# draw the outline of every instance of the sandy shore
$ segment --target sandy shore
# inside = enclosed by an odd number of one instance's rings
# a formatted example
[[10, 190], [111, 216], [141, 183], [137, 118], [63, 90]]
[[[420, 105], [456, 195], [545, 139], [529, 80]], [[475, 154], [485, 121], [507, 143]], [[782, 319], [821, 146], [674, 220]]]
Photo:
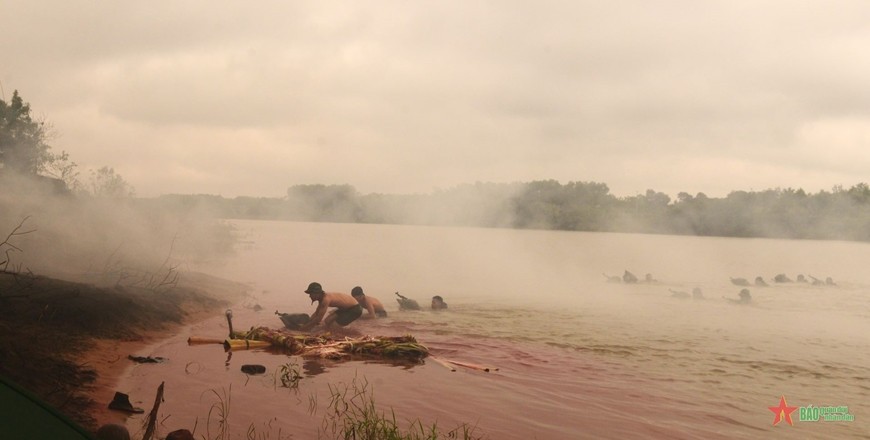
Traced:
[[[243, 292], [236, 290], [239, 286], [233, 283], [216, 290], [214, 284], [209, 290], [219, 302], [208, 307], [198, 302], [184, 304], [185, 316], [181, 322], [165, 325], [160, 329], [141, 331], [138, 338], [126, 340], [98, 339], [94, 340], [94, 347], [79, 358], [79, 363], [85, 363], [96, 371], [97, 377], [87, 393], [94, 403], [92, 414], [98, 426], [108, 423], [124, 424], [129, 415], [125, 413], [109, 409], [108, 405], [112, 400], [116, 391], [127, 393], [127, 390], [118, 389], [118, 385], [135, 364], [128, 356], [144, 356], [144, 352], [150, 347], [177, 334], [184, 328], [214, 317], [216, 313], [234, 305], [231, 301], [239, 301], [243, 296]], [[142, 407], [148, 414], [153, 404], [153, 397], [148, 397]]]
[[[138, 355], [149, 346], [174, 335], [186, 326], [215, 316], [216, 312], [241, 301], [248, 292], [248, 286], [198, 273], [185, 273], [181, 282], [170, 291], [158, 292], [132, 287], [104, 286], [85, 281], [69, 281], [40, 277], [31, 278], [25, 289], [17, 288], [22, 282], [10, 276], [0, 278], [0, 290], [7, 293], [3, 304], [6, 311], [0, 318], [0, 373], [37, 395], [88, 429], [93, 430], [106, 423], [123, 423], [128, 414], [108, 409], [115, 392], [120, 381], [135, 364], [127, 355]], [[152, 396], [147, 405], [138, 405], [149, 411], [154, 401]]]
[[[77, 358], [77, 362], [85, 364], [96, 372], [96, 380], [89, 386], [86, 394], [94, 403], [91, 413], [98, 427], [108, 423], [124, 424], [129, 416], [125, 413], [109, 409], [108, 405], [113, 399], [115, 392], [128, 392], [117, 387], [119, 383], [128, 373], [135, 364], [128, 356], [138, 356], [149, 347], [173, 336], [179, 330], [188, 325], [201, 321], [214, 315], [215, 310], [210, 313], [202, 312], [187, 317], [184, 322], [159, 330], [145, 332], [139, 339], [131, 340], [124, 340], [98, 339], [93, 341], [94, 347]], [[150, 404], [142, 407], [146, 412], [150, 411], [151, 400], [147, 399]]]

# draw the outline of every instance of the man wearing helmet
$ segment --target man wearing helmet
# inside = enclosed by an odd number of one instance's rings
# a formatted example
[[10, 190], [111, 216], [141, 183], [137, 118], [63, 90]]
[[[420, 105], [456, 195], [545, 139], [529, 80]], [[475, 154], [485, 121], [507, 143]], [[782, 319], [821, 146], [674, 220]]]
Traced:
[[[342, 326], [346, 326], [357, 319], [362, 315], [362, 308], [356, 299], [347, 294], [334, 292], [325, 292], [320, 284], [316, 282], [312, 282], [304, 292], [310, 296], [312, 302], [317, 301], [318, 305], [310, 320], [299, 329], [303, 331], [309, 331], [323, 320], [324, 327], [328, 328], [335, 324]], [[334, 309], [327, 314], [329, 307]]]

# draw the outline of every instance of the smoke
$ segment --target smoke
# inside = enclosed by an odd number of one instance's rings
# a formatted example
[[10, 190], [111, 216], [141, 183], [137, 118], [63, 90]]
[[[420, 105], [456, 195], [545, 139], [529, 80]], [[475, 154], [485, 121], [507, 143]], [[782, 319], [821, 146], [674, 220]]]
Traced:
[[162, 205], [145, 199], [117, 198], [97, 198], [72, 194], [52, 179], [15, 176], [4, 172], [0, 181], [3, 189], [0, 199], [0, 234], [4, 237], [18, 228], [18, 233], [8, 238], [9, 244], [5, 249], [6, 270], [64, 277], [86, 274], [99, 274], [111, 281], [142, 282], [146, 278], [184, 269], [232, 253], [235, 237], [230, 227], [205, 210], [195, 207], [183, 207]]

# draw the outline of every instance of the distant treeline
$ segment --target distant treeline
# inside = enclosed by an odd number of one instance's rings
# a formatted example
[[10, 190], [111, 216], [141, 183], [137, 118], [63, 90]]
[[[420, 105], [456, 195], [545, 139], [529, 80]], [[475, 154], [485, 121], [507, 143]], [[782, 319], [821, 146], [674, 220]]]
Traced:
[[[132, 187], [110, 167], [91, 170], [88, 182], [80, 180], [77, 166], [65, 152], [52, 153], [46, 123], [32, 117], [30, 106], [15, 90], [9, 103], [0, 98], [0, 221], [11, 213], [10, 194], [35, 201], [24, 187], [41, 186], [53, 193], [62, 193], [86, 199], [125, 199], [146, 208], [167, 208], [203, 211], [222, 218], [488, 227], [579, 231], [626, 232], [737, 237], [765, 237], [870, 241], [870, 188], [864, 182], [847, 189], [840, 187], [810, 195], [800, 189], [772, 189], [759, 192], [734, 191], [723, 198], [709, 198], [701, 192], [694, 196], [681, 192], [674, 201], [666, 194], [647, 189], [644, 195], [620, 198], [610, 194], [606, 184], [591, 182], [570, 182], [564, 185], [554, 180], [504, 184], [492, 183], [475, 183], [429, 194], [396, 195], [360, 194], [351, 185], [301, 185], [290, 187], [284, 197], [267, 198], [239, 197], [231, 199], [207, 195], [171, 195], [153, 199], [136, 199]], [[23, 185], [14, 184], [23, 176], [31, 183]]]
[[771, 189], [757, 192], [735, 191], [722, 198], [712, 198], [702, 194], [679, 193], [676, 200], [663, 193], [649, 190], [643, 195], [619, 197], [610, 194], [607, 184], [591, 182], [571, 182], [564, 184], [551, 180], [524, 183], [475, 183], [427, 194], [396, 195], [380, 194], [360, 194], [351, 185], [298, 185], [289, 188], [285, 197], [238, 197], [230, 199], [211, 195], [168, 195], [155, 199], [139, 199], [143, 203], [156, 203], [182, 209], [208, 210], [214, 215], [227, 218], [304, 221], [457, 226], [578, 231], [619, 232], [734, 237], [757, 237], [870, 241], [870, 187], [863, 182], [847, 189], [838, 187], [811, 195], [800, 189]]

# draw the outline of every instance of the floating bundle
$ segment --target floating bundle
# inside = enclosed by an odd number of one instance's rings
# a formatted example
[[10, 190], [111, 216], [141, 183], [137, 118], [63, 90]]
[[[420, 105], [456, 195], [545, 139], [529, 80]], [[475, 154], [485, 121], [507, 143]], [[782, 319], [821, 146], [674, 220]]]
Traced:
[[397, 299], [398, 305], [399, 303], [400, 310], [420, 310], [420, 307], [416, 300], [411, 299], [404, 296], [397, 292], [394, 294], [398, 297]]
[[429, 355], [428, 348], [417, 342], [413, 336], [409, 335], [392, 337], [388, 336], [366, 336], [358, 338], [334, 338], [328, 335], [298, 335], [264, 327], [258, 327], [244, 333], [235, 332], [234, 338], [267, 342], [273, 346], [282, 348], [295, 355], [308, 356], [336, 359], [353, 356], [378, 357], [419, 361]]

